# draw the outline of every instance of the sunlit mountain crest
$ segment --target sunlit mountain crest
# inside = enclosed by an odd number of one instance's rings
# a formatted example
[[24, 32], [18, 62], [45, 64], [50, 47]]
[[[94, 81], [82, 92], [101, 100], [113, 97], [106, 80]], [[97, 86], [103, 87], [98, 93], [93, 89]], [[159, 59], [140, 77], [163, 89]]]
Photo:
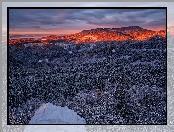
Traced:
[[146, 29], [144, 29], [138, 26], [128, 26], [130, 27], [112, 28], [99, 28], [88, 30], [84, 30], [78, 33], [74, 34], [73, 34], [66, 36], [66, 38], [68, 41], [75, 40], [75, 41], [77, 44], [85, 42], [89, 42], [104, 41], [114, 41], [131, 40], [146, 40], [156, 35], [163, 36], [161, 37], [166, 38], [166, 31], [164, 30], [154, 31]]
[[53, 43], [53, 41], [57, 41], [72, 42], [78, 44], [85, 43], [109, 41], [116, 41], [135, 40], [147, 40], [152, 37], [158, 35], [164, 38], [166, 38], [166, 30], [153, 31], [153, 30], [144, 29], [138, 26], [128, 26], [130, 27], [112, 28], [99, 28], [88, 30], [84, 30], [78, 33], [61, 36], [53, 35], [51, 35], [36, 39], [32, 38], [23, 40], [22, 39], [14, 40], [9, 40], [10, 44], [17, 44], [36, 42], [42, 42], [46, 44]]

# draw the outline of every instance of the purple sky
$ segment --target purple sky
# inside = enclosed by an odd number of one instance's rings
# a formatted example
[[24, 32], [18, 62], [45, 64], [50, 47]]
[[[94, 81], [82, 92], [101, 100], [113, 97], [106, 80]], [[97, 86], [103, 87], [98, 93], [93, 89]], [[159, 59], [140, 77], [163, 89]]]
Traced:
[[155, 30], [164, 29], [166, 28], [166, 10], [164, 9], [10, 9], [9, 14], [9, 25], [10, 33], [40, 33], [47, 34], [45, 33], [54, 34], [62, 34], [75, 33], [82, 30], [87, 29], [103, 27], [105, 28], [107, 27], [112, 28], [128, 26], [140, 26], [144, 28]]
[[[95, 11], [93, 10], [73, 10], [69, 11], [65, 10], [57, 11], [50, 10], [30, 11], [24, 10], [22, 11], [16, 10], [11, 12], [10, 17], [10, 33], [26, 33], [24, 32], [32, 33], [47, 33], [58, 34], [71, 33], [78, 32], [82, 30], [101, 27], [111, 27], [134, 26], [134, 25], [139, 26], [150, 29], [165, 29], [165, 11], [160, 10], [143, 10], [135, 11], [117, 10], [113, 11], [105, 10], [99, 10]], [[2, 34], [6, 34], [7, 17], [6, 14], [7, 12], [6, 7], [63, 7], [61, 6], [70, 7], [75, 7], [79, 6], [88, 7], [129, 7], [167, 7], [168, 13], [168, 20], [167, 25], [173, 25], [174, 21], [173, 17], [174, 13], [172, 2], [67, 2], [69, 3], [63, 2], [22, 2], [2, 2]]]

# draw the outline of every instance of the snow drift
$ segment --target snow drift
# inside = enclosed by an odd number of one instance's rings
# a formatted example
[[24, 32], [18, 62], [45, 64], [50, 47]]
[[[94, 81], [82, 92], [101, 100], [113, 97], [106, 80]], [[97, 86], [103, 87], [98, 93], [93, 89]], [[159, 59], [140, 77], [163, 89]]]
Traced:
[[29, 122], [29, 124], [86, 124], [86, 123], [85, 119], [82, 118], [76, 113], [72, 110], [71, 110], [66, 106], [64, 107], [56, 106], [51, 103], [45, 103], [47, 104], [42, 104], [38, 110], [36, 110], [34, 115]]

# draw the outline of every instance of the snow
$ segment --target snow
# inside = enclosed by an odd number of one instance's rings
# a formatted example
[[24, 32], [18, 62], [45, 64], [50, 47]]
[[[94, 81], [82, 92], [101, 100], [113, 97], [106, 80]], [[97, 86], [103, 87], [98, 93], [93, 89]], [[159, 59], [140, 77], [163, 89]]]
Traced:
[[37, 62], [42, 62], [42, 60], [40, 60]]
[[[111, 53], [106, 47], [112, 44], [105, 43], [100, 47], [98, 44], [95, 49], [87, 51], [90, 46], [80, 47], [81, 51], [85, 52], [75, 54], [79, 48], [70, 48], [68, 46], [68, 50], [59, 50], [55, 46], [52, 53], [52, 48], [45, 53], [42, 53], [40, 58], [38, 59], [46, 62], [47, 53], [51, 57], [55, 52], [55, 58], [50, 64], [56, 63], [55, 67], [53, 68], [48, 65], [38, 65], [38, 69], [44, 69], [40, 72], [30, 74], [35, 67], [31, 64], [30, 68], [23, 66], [26, 71], [26, 77], [20, 76], [13, 74], [9, 77], [11, 84], [8, 84], [14, 88], [10, 90], [11, 96], [9, 101], [13, 106], [13, 104], [17, 105], [9, 111], [11, 115], [9, 120], [13, 124], [25, 124], [29, 122], [29, 124], [98, 124], [125, 124], [138, 123], [142, 124], [155, 123], [161, 123], [165, 122], [166, 103], [165, 92], [165, 76], [161, 70], [165, 70], [165, 62], [163, 54], [166, 52], [165, 46], [152, 46], [151, 42], [147, 43], [147, 49], [140, 49], [141, 42], [134, 44], [136, 45], [125, 44], [125, 47], [118, 46], [117, 53]], [[20, 50], [15, 54], [15, 47], [11, 46], [11, 52], [15, 55], [14, 58], [21, 59], [21, 56], [28, 58], [23, 52], [22, 55]], [[30, 100], [31, 103], [23, 104], [23, 102], [33, 96], [40, 98], [37, 100]], [[120, 85], [120, 76], [124, 71], [125, 78]], [[32, 51], [25, 49], [27, 53], [38, 53], [34, 47]], [[17, 67], [18, 67], [16, 71], [20, 71], [19, 65], [15, 65], [10, 68], [11, 71]], [[102, 92], [101, 96], [97, 96], [97, 90], [99, 87]], [[67, 53], [72, 50], [73, 55], [70, 59]], [[53, 106], [51, 103], [58, 105], [65, 105], [68, 107]], [[40, 94], [40, 93], [47, 92], [47, 98]], [[47, 87], [51, 87], [48, 89], [40, 88], [41, 85]], [[39, 81], [42, 77], [46, 78], [45, 81]], [[156, 115], [147, 113], [148, 108], [149, 109], [148, 113], [156, 112]], [[126, 104], [124, 105], [119, 104], [122, 100]], [[26, 86], [27, 90], [24, 91], [22, 86]], [[19, 79], [23, 79], [19, 83], [15, 84]], [[156, 88], [150, 87], [156, 83]], [[124, 88], [124, 92], [120, 90], [121, 86]], [[21, 109], [16, 109], [19, 103]], [[68, 58], [69, 62], [63, 63]], [[52, 73], [53, 72], [50, 78], [48, 73]], [[48, 101], [51, 102], [46, 104], [42, 104]], [[159, 43], [154, 41], [154, 45]], [[133, 116], [139, 112], [138, 116]], [[33, 58], [37, 61], [38, 57]], [[154, 57], [157, 55], [162, 55], [158, 57]], [[28, 79], [29, 77], [33, 77], [33, 79]], [[24, 97], [25, 94], [30, 96]], [[17, 99], [22, 95], [20, 100]], [[33, 88], [32, 81], [35, 86]], [[36, 110], [35, 117], [33, 115]], [[163, 52], [160, 53], [161, 48]], [[94, 52], [96, 51], [103, 51], [101, 52]], [[53, 83], [49, 83], [52, 81], [53, 79]], [[146, 87], [143, 85], [149, 85]], [[17, 91], [23, 91], [20, 93]]]
[[45, 61], [48, 62], [48, 59], [46, 57]]
[[72, 54], [72, 51], [69, 51], [69, 54]]
[[67, 106], [63, 107], [59, 106], [56, 106], [51, 103], [45, 103], [47, 104], [42, 104], [42, 106], [37, 110], [36, 110], [34, 115], [29, 122], [29, 124], [86, 124], [86, 123], [85, 119], [82, 118], [78, 115], [74, 111], [69, 109]]
[[160, 61], [156, 60], [149, 62], [142, 62], [139, 60], [137, 61], [136, 61], [132, 63], [129, 63], [133, 65], [133, 66], [141, 64], [143, 65], [147, 65], [145, 64], [149, 65], [148, 64], [154, 67], [158, 64], [154, 64], [156, 63], [160, 63]]
[[114, 48], [112, 51], [114, 54], [116, 52]]

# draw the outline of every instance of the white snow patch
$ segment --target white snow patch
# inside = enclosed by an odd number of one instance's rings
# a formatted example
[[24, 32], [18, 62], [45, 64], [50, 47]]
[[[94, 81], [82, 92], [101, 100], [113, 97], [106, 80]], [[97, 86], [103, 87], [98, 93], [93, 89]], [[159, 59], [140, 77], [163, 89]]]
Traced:
[[48, 59], [46, 57], [45, 61], [48, 62]]
[[80, 117], [77, 113], [70, 109], [66, 106], [64, 107], [56, 106], [51, 103], [45, 103], [47, 104], [42, 104], [42, 106], [37, 110], [36, 110], [34, 115], [29, 122], [29, 124], [86, 124], [86, 123], [85, 119]]
[[112, 51], [114, 54], [116, 52], [114, 48]]
[[40, 60], [37, 62], [42, 62], [44, 60]]

